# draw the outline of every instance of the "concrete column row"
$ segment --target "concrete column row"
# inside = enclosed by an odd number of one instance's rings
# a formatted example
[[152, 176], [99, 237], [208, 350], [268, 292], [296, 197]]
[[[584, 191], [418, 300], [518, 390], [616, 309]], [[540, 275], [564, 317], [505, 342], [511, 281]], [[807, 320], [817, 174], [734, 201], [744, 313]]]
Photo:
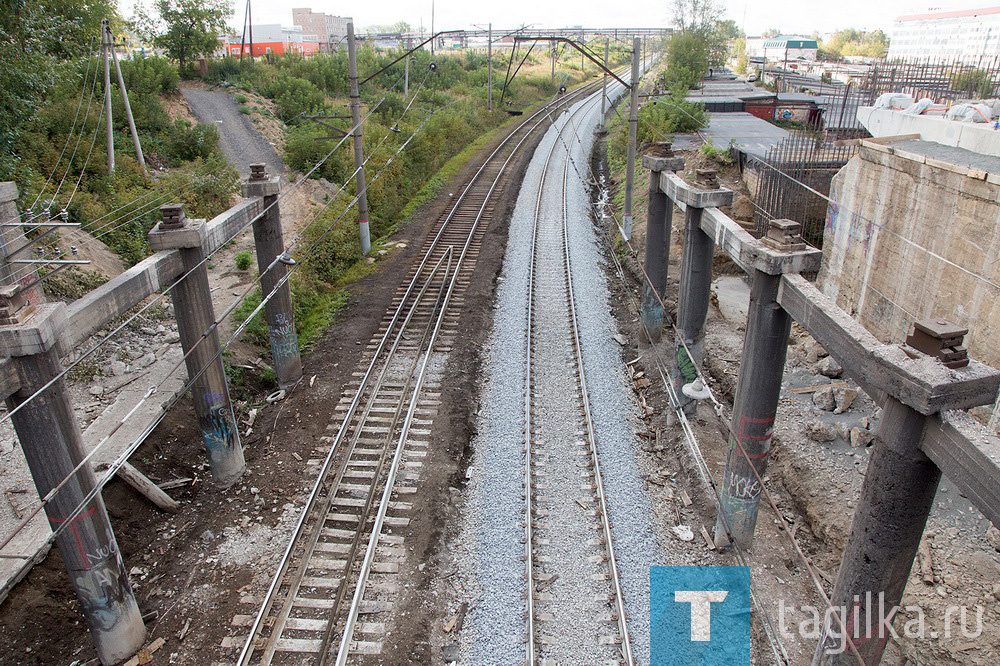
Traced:
[[[59, 347], [66, 321], [66, 305], [38, 303], [9, 288], [0, 293], [4, 325], [0, 325], [0, 346], [16, 363], [21, 387], [6, 398], [14, 426], [40, 498], [55, 490], [44, 508], [53, 531], [60, 530], [56, 539], [102, 663], [110, 666], [125, 659], [142, 647], [146, 632], [101, 495], [93, 492], [98, 482], [91, 466], [83, 463], [86, 453], [81, 431], [74, 415], [64, 378], [59, 378], [33, 399], [28, 399], [62, 373]], [[178, 250], [185, 275], [171, 290], [198, 422], [216, 486], [227, 488], [239, 479], [246, 467], [225, 373], [205, 259], [205, 221], [187, 219], [181, 205], [162, 206], [164, 218], [148, 235], [153, 250]], [[276, 374], [283, 387], [298, 382], [302, 372], [288, 282], [278, 286], [292, 262], [285, 251], [277, 199], [279, 191], [278, 178], [269, 178], [261, 165], [252, 165], [252, 177], [243, 188], [248, 196], [263, 196], [265, 211], [253, 224], [262, 291], [265, 297], [276, 291], [265, 307]]]

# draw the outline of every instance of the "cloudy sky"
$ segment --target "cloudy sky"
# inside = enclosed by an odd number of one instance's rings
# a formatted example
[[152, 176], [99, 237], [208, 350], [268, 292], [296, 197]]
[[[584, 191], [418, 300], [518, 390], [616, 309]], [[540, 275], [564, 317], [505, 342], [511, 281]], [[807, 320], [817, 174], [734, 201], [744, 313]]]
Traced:
[[[610, 3], [606, 0], [510, 0], [480, 5], [468, 0], [433, 0], [436, 30], [471, 28], [473, 24], [492, 22], [497, 27], [517, 28], [523, 23], [545, 28], [574, 26], [597, 27], [669, 27], [671, 0], [656, 2]], [[794, 3], [783, 0], [721, 0], [726, 9], [725, 16], [734, 20], [750, 34], [757, 34], [769, 28], [776, 28], [786, 33], [823, 33], [849, 27], [890, 31], [893, 19], [901, 15], [924, 12], [930, 9], [959, 9], [995, 6], [997, 0], [939, 0], [928, 5], [928, 0], [800, 0]], [[430, 28], [432, 0], [379, 0], [357, 4], [334, 0], [252, 0], [253, 23], [272, 23], [291, 24], [291, 7], [309, 7], [315, 11], [338, 15], [352, 15], [359, 29], [375, 24], [390, 24], [403, 20], [416, 27]], [[236, 13], [233, 24], [241, 26], [246, 0], [232, 0]], [[129, 16], [135, 3], [151, 0], [119, 0], [122, 13]]]

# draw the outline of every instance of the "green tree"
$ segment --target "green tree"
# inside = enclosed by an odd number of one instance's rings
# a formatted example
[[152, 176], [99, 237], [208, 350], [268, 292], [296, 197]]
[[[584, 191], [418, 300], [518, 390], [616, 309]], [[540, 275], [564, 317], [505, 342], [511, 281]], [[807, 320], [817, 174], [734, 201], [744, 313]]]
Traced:
[[233, 12], [230, 0], [154, 0], [154, 6], [159, 16], [159, 21], [154, 21], [144, 10], [137, 11], [138, 16], [137, 27], [149, 37], [157, 47], [162, 48], [171, 59], [178, 61], [180, 70], [183, 75], [185, 64], [188, 60], [214, 52], [219, 46], [219, 35], [227, 29], [227, 21]]
[[693, 32], [677, 32], [672, 35], [667, 44], [667, 61], [666, 82], [671, 90], [681, 89], [685, 90], [694, 88], [706, 73], [709, 65], [708, 43], [705, 37]]
[[706, 38], [712, 33], [723, 11], [717, 0], [673, 0], [673, 21], [676, 28], [681, 32], [694, 33]]

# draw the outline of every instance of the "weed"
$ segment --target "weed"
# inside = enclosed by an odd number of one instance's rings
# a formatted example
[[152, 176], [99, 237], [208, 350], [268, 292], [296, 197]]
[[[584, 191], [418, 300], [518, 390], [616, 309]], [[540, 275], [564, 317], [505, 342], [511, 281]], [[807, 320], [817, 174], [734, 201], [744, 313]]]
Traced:
[[242, 271], [245, 271], [249, 269], [253, 260], [253, 256], [251, 252], [247, 251], [241, 251], [235, 255], [234, 261], [236, 268]]

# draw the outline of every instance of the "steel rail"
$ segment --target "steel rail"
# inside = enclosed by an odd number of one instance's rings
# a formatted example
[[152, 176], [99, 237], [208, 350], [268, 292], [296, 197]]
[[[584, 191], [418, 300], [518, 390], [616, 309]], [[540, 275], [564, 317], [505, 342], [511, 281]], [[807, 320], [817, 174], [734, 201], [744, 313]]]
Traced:
[[376, 366], [381, 360], [392, 331], [398, 322], [426, 267], [446, 230], [468, 194], [490, 164], [505, 148], [509, 148], [509, 141], [521, 130], [535, 122], [517, 142], [504, 162], [485, 196], [463, 252], [463, 257], [492, 194], [518, 150], [531, 134], [547, 118], [546, 113], [551, 106], [565, 103], [569, 99], [583, 95], [588, 88], [596, 86], [595, 82], [574, 91], [570, 96], [562, 97], [544, 105], [512, 131], [510, 135], [493, 150], [462, 190], [431, 242], [391, 319], [374, 352], [328, 452], [318, 473], [316, 482], [294, 528], [262, 604], [250, 627], [249, 635], [236, 662], [241, 666], [247, 664], [255, 649], [254, 643], [273, 604], [277, 593], [292, 561], [296, 546], [302, 536], [306, 522], [315, 508], [335, 455], [358, 408], [365, 391], [372, 379]]
[[568, 117], [565, 125], [559, 129], [543, 165], [537, 191], [532, 229], [532, 241], [528, 273], [526, 374], [525, 397], [525, 503], [527, 514], [525, 522], [525, 547], [527, 626], [526, 663], [530, 666], [536, 664], [535, 617], [533, 543], [534, 539], [533, 514], [533, 463], [532, 459], [533, 385], [533, 348], [535, 301], [536, 288], [535, 283], [538, 229], [544, 190], [552, 157], [560, 143], [566, 150], [566, 160], [563, 165], [562, 182], [562, 240], [564, 253], [567, 300], [570, 313], [571, 333], [579, 380], [579, 388], [583, 406], [583, 413], [594, 470], [600, 518], [605, 541], [616, 609], [616, 616], [622, 641], [620, 649], [627, 665], [634, 665], [624, 606], [624, 597], [620, 584], [598, 455], [598, 451], [591, 414], [576, 313], [568, 238], [568, 222], [566, 192], [569, 165], [571, 158], [569, 148], [561, 138], [561, 134], [573, 121], [575, 115], [596, 105], [596, 97], [590, 106], [583, 105]]

